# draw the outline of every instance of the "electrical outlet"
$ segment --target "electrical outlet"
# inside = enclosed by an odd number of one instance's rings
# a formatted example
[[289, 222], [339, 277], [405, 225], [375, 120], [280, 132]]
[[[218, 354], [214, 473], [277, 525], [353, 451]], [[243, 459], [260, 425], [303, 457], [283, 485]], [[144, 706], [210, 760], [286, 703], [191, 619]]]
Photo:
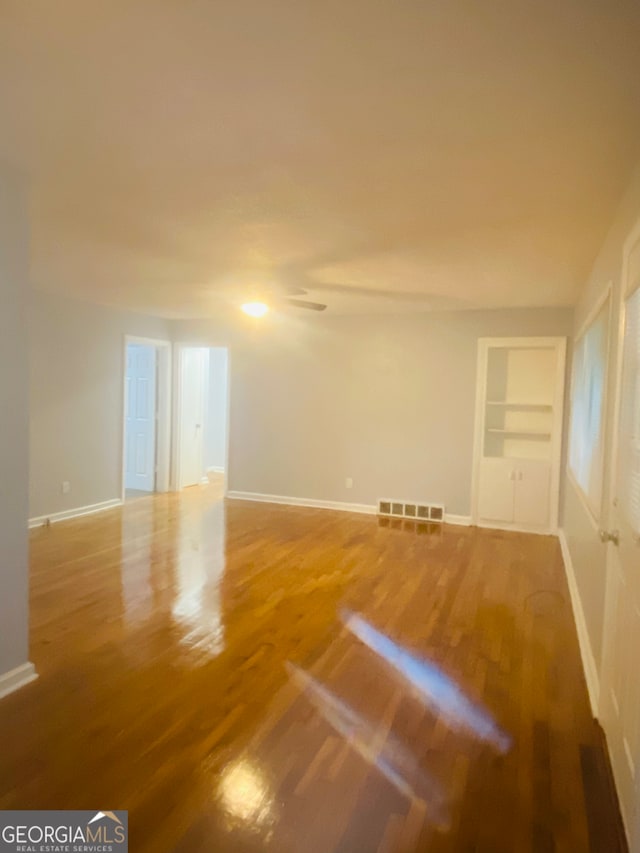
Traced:
[[62, 494], [68, 494], [71, 490], [71, 486], [69, 481], [63, 481], [61, 485], [61, 490]]
[[349, 477], [347, 477], [345, 483], [345, 485], [347, 489], [351, 489], [353, 486], [353, 478]]

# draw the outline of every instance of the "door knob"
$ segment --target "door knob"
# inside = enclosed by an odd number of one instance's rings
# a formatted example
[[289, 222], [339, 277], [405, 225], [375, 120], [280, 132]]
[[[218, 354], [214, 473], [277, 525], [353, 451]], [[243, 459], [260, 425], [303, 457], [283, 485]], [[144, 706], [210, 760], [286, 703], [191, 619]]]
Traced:
[[601, 529], [599, 532], [600, 540], [604, 543], [610, 542], [616, 546], [620, 545], [619, 544], [619, 531], [617, 530], [608, 531]]

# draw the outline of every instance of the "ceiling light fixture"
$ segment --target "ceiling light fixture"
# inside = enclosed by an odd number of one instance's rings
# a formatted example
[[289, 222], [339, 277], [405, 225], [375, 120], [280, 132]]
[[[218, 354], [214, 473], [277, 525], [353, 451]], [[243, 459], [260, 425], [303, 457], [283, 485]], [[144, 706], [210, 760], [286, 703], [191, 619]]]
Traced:
[[241, 310], [249, 316], [257, 318], [263, 317], [269, 310], [269, 306], [265, 303], [261, 302], [250, 302], [242, 305]]

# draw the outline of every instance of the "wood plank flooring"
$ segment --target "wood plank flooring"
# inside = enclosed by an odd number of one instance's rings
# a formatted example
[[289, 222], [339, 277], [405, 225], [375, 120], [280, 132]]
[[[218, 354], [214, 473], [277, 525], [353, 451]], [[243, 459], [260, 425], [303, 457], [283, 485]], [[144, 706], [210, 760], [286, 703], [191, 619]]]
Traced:
[[[32, 652], [40, 679], [0, 702], [0, 808], [128, 809], [132, 852], [395, 853], [402, 850], [442, 853], [614, 853], [622, 849], [616, 805], [611, 796], [600, 732], [591, 718], [558, 543], [553, 538], [449, 526], [426, 528], [344, 513], [222, 500], [219, 485], [135, 500], [122, 508], [32, 531]], [[367, 624], [356, 623], [366, 643], [344, 625], [349, 613], [359, 614]]]

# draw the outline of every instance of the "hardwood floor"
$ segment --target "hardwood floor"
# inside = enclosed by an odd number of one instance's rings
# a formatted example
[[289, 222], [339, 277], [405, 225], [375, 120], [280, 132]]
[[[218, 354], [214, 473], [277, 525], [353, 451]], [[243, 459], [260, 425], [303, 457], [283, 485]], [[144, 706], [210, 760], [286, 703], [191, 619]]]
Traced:
[[129, 809], [131, 851], [326, 853], [409, 851], [497, 853], [619, 851], [619, 820], [608, 788], [602, 738], [590, 714], [559, 548], [554, 538], [459, 527], [405, 528], [369, 516], [223, 500], [216, 485], [131, 502], [122, 508], [32, 531], [32, 654], [40, 679], [0, 702], [0, 808]]

